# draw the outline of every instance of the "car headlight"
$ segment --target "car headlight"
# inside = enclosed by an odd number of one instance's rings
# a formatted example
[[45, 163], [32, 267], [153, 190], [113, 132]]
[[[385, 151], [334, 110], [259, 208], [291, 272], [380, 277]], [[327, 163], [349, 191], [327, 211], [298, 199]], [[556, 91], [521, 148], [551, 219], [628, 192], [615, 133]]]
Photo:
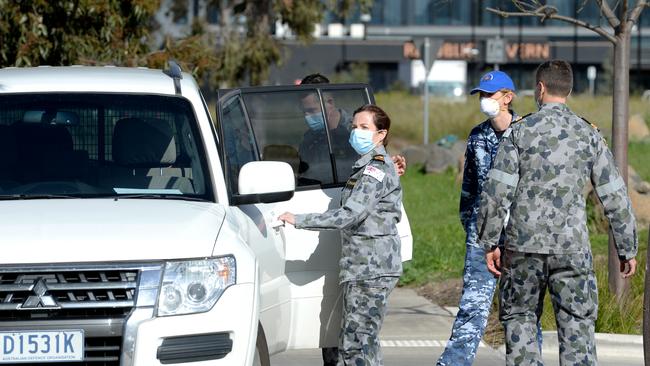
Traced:
[[218, 300], [225, 289], [236, 283], [236, 265], [235, 258], [231, 256], [225, 256], [211, 259], [166, 262], [158, 301], [157, 316], [164, 316], [197, 313], [210, 310]]

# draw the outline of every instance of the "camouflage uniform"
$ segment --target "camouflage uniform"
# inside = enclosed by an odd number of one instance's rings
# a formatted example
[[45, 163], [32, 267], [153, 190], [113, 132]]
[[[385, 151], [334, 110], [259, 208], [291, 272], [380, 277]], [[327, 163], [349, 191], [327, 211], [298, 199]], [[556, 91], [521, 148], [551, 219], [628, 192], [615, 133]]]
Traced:
[[[328, 138], [324, 130], [318, 131], [308, 130], [304, 135], [303, 140], [299, 148], [300, 163], [299, 172], [299, 177], [305, 184], [325, 184], [333, 182], [330, 154], [328, 150]], [[348, 141], [351, 129], [352, 116], [344, 110], [339, 109], [340, 119], [336, 128], [328, 130], [332, 148], [332, 152], [336, 160], [336, 170], [340, 182], [351, 174], [351, 167], [358, 157], [358, 155], [353, 149]]]
[[296, 215], [295, 222], [296, 228], [314, 230], [341, 229], [342, 244], [339, 279], [344, 288], [344, 298], [343, 321], [339, 346], [339, 365], [382, 365], [382, 360], [378, 336], [386, 309], [386, 300], [402, 272], [400, 249], [401, 244], [396, 225], [401, 220], [401, 207], [402, 191], [394, 165], [383, 146], [379, 146], [370, 152], [360, 157], [354, 165], [341, 197], [341, 207], [321, 214], [308, 214]]
[[509, 208], [510, 217], [506, 232], [505, 251], [502, 261], [500, 289], [500, 318], [504, 325], [506, 334], [506, 360], [508, 365], [542, 365], [541, 360], [534, 338], [535, 323], [541, 314], [544, 294], [547, 287], [556, 313], [561, 365], [596, 364], [594, 326], [597, 315], [597, 292], [587, 231], [584, 192], [585, 187], [590, 181], [603, 205], [615, 239], [618, 255], [624, 259], [634, 258], [638, 246], [635, 220], [625, 185], [614, 164], [613, 157], [604, 140], [596, 129], [570, 111], [564, 103], [549, 103], [542, 106], [538, 112], [511, 126], [511, 133], [504, 135], [482, 194], [478, 222], [480, 244], [488, 251], [497, 244], [502, 230], [502, 222]]
[[[458, 311], [447, 346], [438, 360], [436, 365], [471, 365], [476, 355], [477, 349], [486, 327], [496, 285], [496, 278], [487, 269], [484, 250], [478, 245], [477, 238], [476, 219], [478, 214], [480, 195], [499, 145], [503, 132], [495, 132], [489, 119], [473, 128], [468, 138], [466, 152], [459, 212], [461, 221], [466, 232], [466, 251], [463, 276], [463, 288]], [[513, 122], [519, 118], [515, 113], [511, 111]], [[541, 328], [538, 337], [541, 345]]]

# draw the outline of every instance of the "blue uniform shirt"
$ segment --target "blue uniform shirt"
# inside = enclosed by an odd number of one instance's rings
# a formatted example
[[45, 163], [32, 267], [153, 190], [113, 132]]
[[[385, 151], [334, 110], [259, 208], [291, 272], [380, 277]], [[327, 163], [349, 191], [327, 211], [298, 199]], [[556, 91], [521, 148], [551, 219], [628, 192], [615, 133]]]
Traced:
[[[479, 208], [480, 196], [497, 151], [501, 138], [504, 132], [497, 133], [493, 128], [489, 119], [472, 128], [467, 141], [459, 212], [461, 221], [466, 233], [466, 244], [472, 246], [479, 247], [477, 229], [476, 225]], [[511, 111], [513, 122], [519, 118], [515, 113]], [[503, 244], [503, 236], [500, 243]]]

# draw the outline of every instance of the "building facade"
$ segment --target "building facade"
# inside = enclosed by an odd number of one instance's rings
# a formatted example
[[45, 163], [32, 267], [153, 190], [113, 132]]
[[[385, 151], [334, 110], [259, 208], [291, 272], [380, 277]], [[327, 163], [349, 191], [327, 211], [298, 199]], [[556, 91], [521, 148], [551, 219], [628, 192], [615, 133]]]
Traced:
[[[467, 65], [467, 88], [475, 84], [482, 73], [496, 67], [511, 74], [519, 89], [534, 89], [534, 70], [538, 64], [548, 59], [561, 58], [571, 62], [574, 68], [576, 93], [587, 92], [591, 89], [588, 75], [596, 71], [592, 89], [597, 93], [610, 93], [613, 46], [594, 32], [562, 21], [552, 20], [541, 23], [537, 17], [501, 17], [485, 9], [492, 8], [517, 11], [511, 0], [375, 0], [369, 15], [354, 14], [348, 19], [339, 19], [330, 13], [316, 30], [317, 40], [308, 46], [303, 46], [281, 32], [276, 34], [290, 50], [282, 68], [273, 70], [269, 83], [288, 83], [304, 74], [317, 71], [328, 75], [344, 69], [352, 63], [367, 63], [371, 85], [380, 91], [396, 85], [413, 86], [413, 60], [407, 58], [409, 52], [404, 43], [413, 40], [417, 42], [429, 36], [436, 60], [466, 61]], [[631, 90], [640, 91], [650, 88], [650, 13], [646, 10], [633, 32], [631, 43]], [[547, 0], [542, 2], [557, 9], [558, 13], [606, 27], [607, 21], [601, 17], [596, 1], [572, 0]], [[501, 45], [503, 61], [496, 66], [488, 45]]]
[[[282, 65], [272, 68], [268, 82], [272, 85], [293, 83], [309, 73], [319, 72], [330, 77], [348, 69], [355, 64], [367, 65], [369, 80], [375, 91], [400, 87], [418, 90], [423, 81], [424, 69], [420, 60], [413, 60], [420, 49], [416, 46], [427, 36], [430, 41], [433, 60], [464, 64], [463, 93], [477, 82], [481, 74], [496, 67], [511, 74], [518, 88], [525, 91], [534, 88], [533, 74], [536, 66], [543, 61], [554, 58], [564, 59], [572, 63], [575, 76], [575, 93], [592, 91], [602, 94], [610, 94], [613, 46], [594, 32], [562, 21], [550, 20], [542, 23], [537, 17], [513, 17], [503, 18], [485, 9], [490, 8], [517, 11], [511, 0], [374, 0], [369, 13], [364, 15], [357, 11], [342, 19], [331, 13], [326, 14], [322, 23], [315, 25], [314, 41], [307, 45], [301, 44], [279, 20], [273, 30], [275, 37], [286, 46]], [[226, 13], [219, 9], [218, 2], [201, 0], [164, 0], [156, 17], [160, 30], [154, 33], [162, 40], [163, 34], [179, 37], [187, 34], [195, 17], [206, 21], [209, 30], [217, 34], [220, 20]], [[646, 10], [633, 30], [630, 61], [632, 92], [650, 89], [650, 10]], [[596, 0], [538, 0], [547, 5], [556, 8], [558, 13], [607, 28], [607, 21], [601, 16]], [[245, 21], [240, 14], [231, 21], [244, 27]], [[430, 75], [429, 82], [435, 84], [435, 78]], [[595, 79], [591, 82], [587, 76], [593, 76], [595, 70]], [[449, 70], [446, 65], [437, 70]], [[495, 56], [502, 59], [495, 64]], [[449, 90], [458, 90], [455, 85]], [[609, 0], [614, 5], [617, 1]]]

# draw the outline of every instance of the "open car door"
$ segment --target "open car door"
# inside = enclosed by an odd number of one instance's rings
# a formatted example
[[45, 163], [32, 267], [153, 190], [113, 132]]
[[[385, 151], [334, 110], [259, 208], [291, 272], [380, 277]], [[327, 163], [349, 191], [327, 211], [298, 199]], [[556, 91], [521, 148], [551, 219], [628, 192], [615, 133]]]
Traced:
[[[257, 255], [262, 275], [260, 317], [271, 354], [288, 349], [337, 346], [340, 327], [341, 303], [341, 290], [339, 284], [340, 235], [338, 231], [318, 231], [297, 230], [290, 225], [279, 227], [276, 218], [283, 212], [301, 213], [322, 212], [340, 206], [340, 195], [358, 155], [348, 143], [353, 113], [360, 106], [375, 102], [370, 87], [363, 84], [315, 84], [298, 86], [254, 87], [219, 92], [218, 113], [218, 127], [231, 207], [251, 230], [243, 235]], [[284, 161], [291, 165], [296, 181], [296, 190], [293, 198], [287, 201], [267, 204], [242, 201], [238, 193], [237, 180], [239, 170], [245, 163], [254, 160]], [[403, 261], [411, 259], [412, 238], [406, 213], [398, 227], [402, 241]]]

